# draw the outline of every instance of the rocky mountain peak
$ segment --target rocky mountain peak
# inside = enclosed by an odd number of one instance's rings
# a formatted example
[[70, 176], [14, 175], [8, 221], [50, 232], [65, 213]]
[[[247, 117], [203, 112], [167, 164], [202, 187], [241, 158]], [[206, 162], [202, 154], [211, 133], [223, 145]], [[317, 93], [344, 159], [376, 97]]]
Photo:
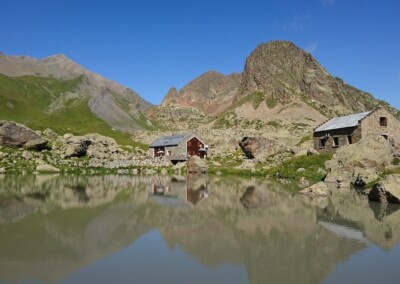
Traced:
[[164, 98], [161, 104], [162, 108], [163, 107], [177, 103], [179, 103], [179, 96], [178, 91], [175, 87], [171, 87], [168, 92], [166, 96]]
[[186, 107], [188, 106], [196, 108], [210, 115], [215, 115], [228, 107], [236, 94], [240, 82], [241, 74], [233, 73], [229, 75], [225, 75], [215, 71], [209, 71], [191, 81], [180, 90], [178, 92], [175, 88], [171, 88], [167, 95], [165, 97], [161, 105], [161, 107], [173, 104], [178, 104]]
[[332, 76], [308, 53], [290, 42], [284, 41], [272, 41], [272, 42], [261, 44], [254, 50], [246, 60], [243, 76], [236, 100], [260, 91], [267, 99], [272, 99], [282, 104], [286, 104], [299, 100], [307, 103], [328, 116], [334, 116], [340, 114], [346, 114], [373, 109], [377, 102], [372, 96], [346, 84], [340, 79]]

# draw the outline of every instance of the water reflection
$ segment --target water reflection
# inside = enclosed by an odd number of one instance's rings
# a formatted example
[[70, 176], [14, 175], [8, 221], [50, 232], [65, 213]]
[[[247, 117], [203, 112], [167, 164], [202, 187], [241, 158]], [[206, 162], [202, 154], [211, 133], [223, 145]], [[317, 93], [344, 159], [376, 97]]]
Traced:
[[[328, 198], [312, 199], [294, 195], [280, 185], [263, 180], [199, 176], [180, 177], [148, 176], [27, 176], [21, 177], [1, 176], [0, 184], [0, 282], [15, 283], [25, 281], [54, 282], [107, 283], [106, 279], [116, 283], [173, 283], [235, 283], [314, 283], [321, 282], [353, 255], [375, 245], [391, 251], [400, 240], [400, 211], [391, 209], [378, 218], [374, 208], [365, 198], [352, 192], [332, 195]], [[161, 267], [169, 267], [160, 274], [148, 272]]]

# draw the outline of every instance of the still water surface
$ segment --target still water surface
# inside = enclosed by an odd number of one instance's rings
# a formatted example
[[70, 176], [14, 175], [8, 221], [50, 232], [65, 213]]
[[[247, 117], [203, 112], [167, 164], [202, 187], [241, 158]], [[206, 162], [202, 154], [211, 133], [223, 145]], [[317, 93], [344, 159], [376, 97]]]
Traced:
[[332, 195], [328, 198], [308, 198], [294, 194], [282, 185], [263, 180], [220, 177], [102, 176], [72, 176], [0, 176], [0, 283], [372, 283], [400, 283], [399, 265], [400, 261], [400, 211], [397, 206], [381, 207], [352, 192]]

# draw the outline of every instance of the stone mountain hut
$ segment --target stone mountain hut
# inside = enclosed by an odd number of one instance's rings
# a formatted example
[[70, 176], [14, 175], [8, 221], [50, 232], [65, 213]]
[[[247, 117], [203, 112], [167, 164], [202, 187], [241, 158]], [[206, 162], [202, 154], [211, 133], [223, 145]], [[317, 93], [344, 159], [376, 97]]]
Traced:
[[313, 134], [314, 148], [321, 153], [334, 151], [341, 146], [348, 145], [358, 142], [362, 137], [379, 135], [390, 141], [393, 146], [397, 146], [400, 141], [400, 121], [394, 116], [386, 110], [382, 108], [380, 108], [370, 111], [334, 118], [326, 122], [315, 129]]
[[176, 135], [160, 137], [155, 141], [149, 145], [149, 154], [152, 158], [164, 156], [170, 159], [172, 162], [185, 161], [192, 156], [196, 155], [204, 159], [207, 155], [208, 147], [201, 138], [194, 134], [179, 134], [181, 135]]

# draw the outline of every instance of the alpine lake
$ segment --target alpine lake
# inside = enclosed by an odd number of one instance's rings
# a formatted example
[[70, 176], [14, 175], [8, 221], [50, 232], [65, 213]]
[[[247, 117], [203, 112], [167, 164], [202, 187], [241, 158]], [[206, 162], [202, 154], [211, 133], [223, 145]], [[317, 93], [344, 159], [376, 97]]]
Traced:
[[294, 193], [293, 187], [265, 179], [228, 176], [149, 176], [115, 175], [111, 176], [13, 175], [0, 175], [0, 283], [229, 283], [400, 283], [400, 207], [369, 202], [366, 198], [354, 191], [344, 192], [335, 191], [328, 197], [311, 198]]

